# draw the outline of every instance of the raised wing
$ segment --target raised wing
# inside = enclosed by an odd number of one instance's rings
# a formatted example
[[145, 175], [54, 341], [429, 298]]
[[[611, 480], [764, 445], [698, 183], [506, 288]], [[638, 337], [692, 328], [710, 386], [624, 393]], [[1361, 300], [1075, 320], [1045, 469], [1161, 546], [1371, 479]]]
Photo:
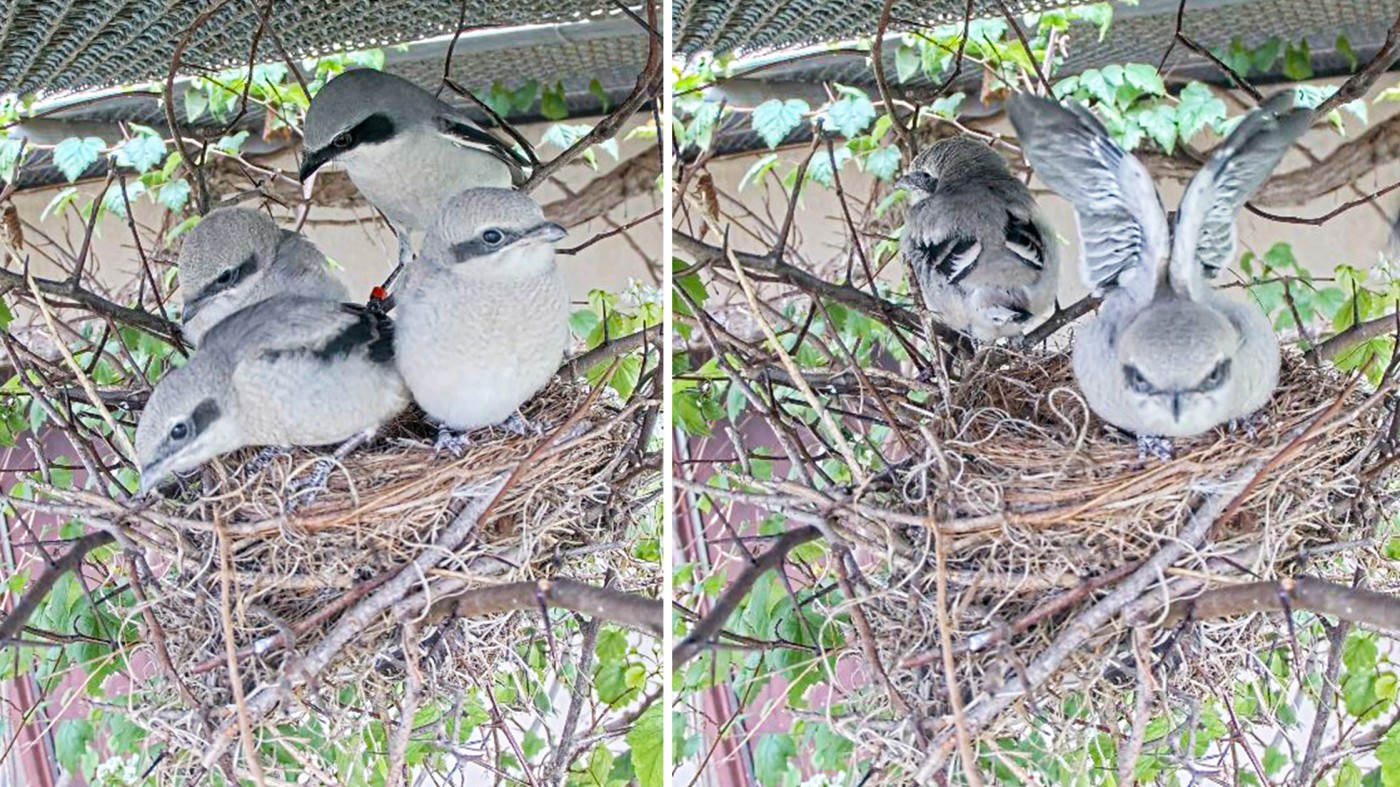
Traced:
[[1018, 134], [1025, 155], [1043, 181], [1073, 205], [1078, 221], [1082, 248], [1080, 272], [1085, 284], [1095, 291], [1120, 284], [1149, 297], [1167, 261], [1168, 235], [1166, 217], [1151, 177], [1139, 160], [1121, 150], [1110, 138], [1101, 124], [1082, 106], [1072, 103], [1063, 105], [1047, 99], [1017, 94], [1008, 103], [1009, 117]]
[[1314, 113], [1309, 109], [1295, 107], [1292, 91], [1286, 90], [1272, 97], [1247, 115], [1227, 138], [1215, 149], [1204, 167], [1188, 185], [1178, 210], [1171, 259], [1171, 278], [1174, 289], [1189, 294], [1198, 294], [1204, 278], [1212, 278], [1234, 258], [1237, 239], [1235, 220], [1238, 211], [1274, 170], [1289, 148], [1310, 126]]
[[530, 166], [529, 161], [509, 145], [465, 117], [454, 115], [445, 114], [437, 116], [436, 120], [439, 132], [460, 146], [484, 152], [495, 157], [510, 168], [513, 183], [518, 184], [525, 182], [524, 169]]

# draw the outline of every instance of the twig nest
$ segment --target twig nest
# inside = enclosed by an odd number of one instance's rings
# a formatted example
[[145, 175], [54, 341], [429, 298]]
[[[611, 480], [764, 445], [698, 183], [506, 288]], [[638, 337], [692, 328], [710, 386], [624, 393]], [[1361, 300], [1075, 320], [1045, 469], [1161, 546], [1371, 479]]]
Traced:
[[[898, 384], [890, 375], [880, 379], [887, 400], [902, 399], [901, 429], [922, 452], [875, 481], [858, 498], [868, 511], [895, 511], [882, 544], [871, 527], [842, 528], [851, 541], [890, 565], [856, 601], [870, 621], [877, 653], [908, 713], [897, 712], [888, 689], [862, 669], [856, 677], [840, 678], [851, 713], [836, 722], [891, 774], [914, 774], [928, 757], [927, 741], [949, 733], [953, 718], [940, 643], [940, 618], [946, 614], [952, 634], [958, 691], [969, 710], [1019, 677], [1086, 609], [1112, 592], [1135, 568], [1177, 538], [1201, 501], [1221, 491], [1226, 479], [1249, 476], [1251, 483], [1228, 490], [1231, 503], [1200, 546], [1194, 546], [1060, 664], [1055, 673], [979, 732], [980, 736], [1022, 735], [1031, 728], [1080, 739], [1096, 733], [1071, 720], [1124, 718], [1136, 670], [1129, 628], [1150, 626], [1155, 640], [1152, 661], [1157, 685], [1205, 697], [1255, 663], [1264, 647], [1260, 616], [1161, 626], [1168, 603], [1225, 583], [1309, 574], [1350, 582], [1356, 566], [1379, 557], [1365, 547], [1384, 521], [1391, 446], [1383, 443], [1390, 405], [1345, 375], [1311, 366], [1296, 354], [1285, 357], [1278, 393], [1254, 425], [1176, 441], [1174, 460], [1139, 459], [1135, 440], [1092, 416], [1074, 382], [1068, 352], [1018, 354], [995, 348], [969, 360], [960, 381]], [[946, 608], [937, 605], [937, 553], [930, 518], [944, 535]], [[1074, 743], [1058, 739], [1046, 750], [1067, 752]]]
[[[227, 721], [234, 701], [224, 637], [224, 614], [231, 615], [244, 692], [278, 683], [286, 665], [320, 641], [343, 611], [428, 549], [470, 499], [492, 493], [510, 474], [504, 493], [466, 539], [421, 577], [420, 587], [366, 627], [321, 674], [309, 692], [283, 707], [285, 713], [315, 713], [328, 738], [366, 707], [391, 708], [404, 678], [403, 625], [412, 620], [422, 658], [423, 696], [442, 696], [492, 672], [501, 659], [515, 659], [515, 644], [543, 627], [538, 613], [519, 613], [472, 621], [444, 620], [438, 601], [453, 592], [487, 584], [535, 579], [561, 574], [602, 585], [609, 575], [625, 586], [647, 586], [653, 571], [634, 557], [628, 531], [641, 498], [658, 487], [656, 468], [642, 466], [641, 423], [652, 403], [593, 397], [584, 386], [559, 380], [526, 405], [524, 416], [544, 428], [543, 436], [479, 429], [461, 457], [435, 453], [430, 428], [416, 415], [406, 415], [375, 442], [348, 455], [313, 502], [288, 514], [291, 480], [308, 474], [319, 454], [299, 449], [245, 473], [257, 450], [244, 451], [214, 463], [183, 500], [170, 500], [145, 515], [179, 545], [152, 567], [160, 579], [148, 580], [151, 608], [163, 628], [173, 664], [215, 728]], [[196, 767], [209, 739], [209, 727], [185, 708], [176, 686], [160, 685], [146, 694], [152, 705], [139, 714], [178, 754], [161, 762], [165, 776]], [[232, 577], [228, 607], [221, 586], [220, 532], [230, 541]]]

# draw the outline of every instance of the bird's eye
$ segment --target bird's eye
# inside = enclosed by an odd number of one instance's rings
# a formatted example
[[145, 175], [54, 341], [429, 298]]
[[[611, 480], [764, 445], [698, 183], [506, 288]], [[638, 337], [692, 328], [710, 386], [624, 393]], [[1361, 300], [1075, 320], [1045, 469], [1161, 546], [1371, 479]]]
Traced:
[[342, 132], [335, 137], [331, 143], [333, 147], [344, 149], [350, 147], [353, 140], [351, 134], [347, 132]]
[[1202, 390], [1210, 390], [1221, 387], [1229, 376], [1230, 364], [1228, 359], [1217, 364], [1208, 376], [1204, 380], [1201, 387]]
[[189, 433], [189, 429], [186, 423], [181, 422], [174, 425], [169, 432], [170, 439], [177, 441], [185, 439]]
[[1151, 393], [1152, 389], [1151, 385], [1135, 366], [1125, 366], [1124, 370], [1126, 381], [1131, 390], [1135, 392], [1144, 394]]
[[219, 285], [227, 285], [233, 282], [235, 273], [234, 269], [226, 269], [220, 273], [216, 280]]
[[481, 235], [484, 242], [490, 245], [496, 245], [502, 242], [504, 236], [501, 231], [494, 229], [488, 229]]

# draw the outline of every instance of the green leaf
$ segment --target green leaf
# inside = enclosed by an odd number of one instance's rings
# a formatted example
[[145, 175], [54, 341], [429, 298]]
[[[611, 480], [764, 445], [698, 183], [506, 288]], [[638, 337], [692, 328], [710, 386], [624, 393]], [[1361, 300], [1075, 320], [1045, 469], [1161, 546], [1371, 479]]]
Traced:
[[184, 104], [187, 123], [194, 124], [208, 110], [209, 100], [204, 92], [191, 88], [187, 88], [184, 94]]
[[1358, 56], [1348, 38], [1343, 33], [1337, 37], [1335, 44], [1335, 48], [1347, 59], [1350, 70], [1355, 71], [1358, 66], [1359, 60]]
[[855, 137], [865, 130], [875, 119], [877, 114], [873, 103], [863, 95], [846, 95], [826, 108], [821, 120], [823, 128], [835, 131], [848, 138]]
[[898, 148], [894, 146], [888, 146], [871, 152], [864, 160], [864, 170], [881, 181], [889, 182], [893, 180], [899, 169], [901, 161], [901, 154]]
[[121, 166], [131, 167], [139, 173], [145, 172], [159, 164], [164, 160], [167, 152], [166, 145], [159, 136], [151, 135], [140, 135], [127, 140], [117, 151], [116, 156], [117, 163]]
[[102, 139], [95, 137], [78, 138], [74, 137], [59, 142], [52, 152], [54, 164], [65, 176], [69, 182], [74, 181], [97, 162], [105, 145]]
[[904, 83], [918, 74], [921, 66], [922, 57], [918, 49], [907, 44], [902, 44], [896, 49], [895, 59], [897, 78], [900, 83]]
[[955, 119], [958, 113], [959, 108], [964, 99], [966, 94], [962, 92], [958, 92], [951, 95], [941, 97], [937, 99], [931, 104], [930, 109], [934, 115], [947, 119]]
[[69, 186], [59, 191], [50, 201], [41, 213], [40, 220], [45, 220], [51, 215], [60, 216], [69, 205], [76, 201], [79, 193], [76, 187]]
[[1228, 112], [1225, 103], [1212, 92], [1209, 87], [1199, 82], [1191, 82], [1182, 89], [1177, 107], [1177, 120], [1179, 139], [1187, 142], [1207, 126], [1212, 127], [1226, 118]]
[[562, 82], [556, 82], [555, 88], [544, 90], [541, 101], [541, 114], [547, 119], [554, 121], [563, 120], [569, 116], [569, 112]]
[[1138, 63], [1130, 63], [1124, 66], [1124, 77], [1127, 84], [1137, 88], [1145, 93], [1157, 96], [1165, 95], [1166, 91], [1165, 85], [1155, 66]]
[[1400, 787], [1400, 723], [1391, 726], [1377, 748], [1375, 754], [1380, 764], [1381, 784], [1385, 787]]
[[188, 201], [191, 193], [191, 186], [186, 179], [182, 178], [162, 186], [156, 196], [157, 201], [170, 210], [178, 212], [184, 208]]
[[1266, 774], [1271, 776], [1279, 773], [1286, 766], [1290, 763], [1289, 757], [1276, 747], [1271, 746], [1265, 750], [1262, 765]]
[[1241, 75], [1247, 75], [1249, 69], [1261, 73], [1270, 70], [1277, 59], [1283, 42], [1276, 36], [1269, 39], [1263, 44], [1250, 52], [1249, 61], [1245, 71], [1241, 71]]
[[89, 748], [94, 736], [94, 731], [90, 722], [85, 719], [66, 719], [58, 723], [54, 739], [55, 753], [60, 765], [70, 772], [79, 772], [82, 758]]
[[[0, 331], [6, 331], [13, 320], [13, 313], [7, 304], [2, 300], [0, 300]], [[23, 576], [25, 572], [19, 572], [13, 576]]]
[[796, 753], [796, 746], [791, 734], [768, 733], [760, 737], [754, 751], [754, 767], [759, 783], [765, 787], [776, 787], [783, 784], [783, 778], [789, 770], [789, 762]]
[[772, 171], [780, 161], [776, 153], [769, 153], [757, 160], [742, 177], [738, 187], [741, 192], [751, 183], [759, 183], [767, 173]]
[[1177, 138], [1177, 132], [1178, 122], [1176, 108], [1168, 104], [1160, 104], [1143, 111], [1134, 114], [1134, 119], [1139, 123], [1153, 141], [1168, 154], [1173, 153]]
[[1294, 81], [1304, 81], [1312, 78], [1314, 74], [1311, 62], [1311, 56], [1309, 46], [1306, 37], [1296, 47], [1290, 43], [1285, 47], [1283, 73], [1290, 79]]
[[625, 739], [631, 750], [631, 758], [640, 787], [661, 787], [664, 781], [662, 705], [656, 702], [644, 712]]
[[811, 110], [807, 102], [800, 99], [770, 99], [754, 108], [751, 118], [751, 124], [770, 149], [775, 148], [793, 131], [801, 125], [805, 114]]
[[607, 113], [610, 107], [610, 102], [609, 97], [600, 80], [594, 77], [590, 82], [588, 87], [589, 91], [599, 102], [602, 112]]

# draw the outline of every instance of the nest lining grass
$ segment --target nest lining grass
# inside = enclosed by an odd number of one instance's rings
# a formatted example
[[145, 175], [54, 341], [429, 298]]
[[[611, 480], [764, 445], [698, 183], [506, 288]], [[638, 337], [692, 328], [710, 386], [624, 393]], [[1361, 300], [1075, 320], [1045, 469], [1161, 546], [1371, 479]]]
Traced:
[[[914, 405], [905, 392], [900, 419], [924, 452], [868, 488], [861, 500], [883, 510], [936, 518], [944, 531], [948, 613], [956, 657], [956, 679], [968, 713], [1013, 678], [1138, 563], [1153, 555], [1185, 527], [1194, 505], [1274, 456], [1321, 416], [1333, 424], [1295, 455], [1271, 468], [1199, 548], [1190, 549], [1128, 608], [1137, 623], [1161, 622], [1166, 599], [1194, 595], [1207, 585], [1309, 574], [1350, 584], [1355, 569], [1379, 558], [1374, 549], [1336, 547], [1375, 536], [1385, 519], [1391, 475], [1379, 444], [1387, 406], [1354, 413], [1367, 396], [1350, 378], [1286, 354], [1279, 389], [1250, 431], [1221, 429], [1178, 442], [1173, 460], [1139, 459], [1136, 441], [1091, 416], [1075, 384], [1067, 351], [1018, 353], [994, 348], [971, 359], [946, 408], [931, 384], [925, 405]], [[877, 558], [859, 605], [868, 619], [878, 655], [908, 712], [897, 712], [887, 689], [868, 668], [836, 677], [845, 715], [829, 719], [874, 759], [878, 772], [906, 779], [928, 760], [930, 750], [909, 720], [919, 719], [925, 741], [949, 734], [953, 718], [940, 648], [936, 556], [931, 532], [907, 521], [877, 529], [848, 522], [837, 528]], [[1037, 731], [1049, 752], [1073, 752], [1102, 730], [1087, 721], [1121, 722], [1125, 734], [1134, 684], [1129, 613], [1098, 630], [1028, 697], [1023, 697], [979, 732], [982, 740]], [[1262, 669], [1258, 653], [1273, 643], [1282, 621], [1258, 616], [1155, 627], [1153, 662], [1157, 687], [1180, 700], [1212, 698], [1246, 672]]]
[[[633, 557], [627, 531], [644, 500], [659, 489], [659, 473], [643, 466], [638, 449], [639, 410], [655, 403], [593, 400], [582, 383], [557, 381], [522, 408], [526, 419], [546, 425], [545, 435], [520, 436], [491, 429], [474, 431], [461, 457], [435, 453], [429, 426], [411, 413], [390, 424], [379, 439], [342, 459], [315, 501], [288, 514], [289, 482], [308, 473], [321, 454], [299, 449], [256, 468], [252, 449], [218, 459], [206, 468], [198, 487], [162, 504], [178, 545], [160, 582], [149, 584], [150, 608], [162, 626], [171, 661], [214, 729], [232, 718], [234, 702], [225, 648], [218, 525], [229, 538], [234, 576], [231, 609], [244, 694], [277, 683], [289, 662], [320, 641], [354, 599], [428, 549], [470, 499], [494, 493], [503, 478], [520, 468], [520, 474], [463, 543], [423, 577], [419, 588], [356, 636], [305, 691], [268, 718], [260, 733], [265, 739], [286, 735], [286, 716], [317, 719], [322, 742], [362, 733], [367, 712], [388, 722], [402, 697], [405, 668], [403, 623], [452, 590], [557, 576], [628, 589], [653, 588], [656, 572]], [[543, 623], [538, 611], [471, 620], [442, 619], [442, 613], [420, 619], [421, 698], [455, 696], [510, 662], [518, 662], [517, 644], [540, 633]], [[145, 719], [156, 741], [166, 741], [175, 754], [162, 759], [155, 774], [159, 783], [179, 783], [197, 774], [211, 733], [178, 688], [158, 679], [129, 698], [133, 719]], [[536, 453], [552, 431], [577, 411], [581, 416], [551, 447]]]

